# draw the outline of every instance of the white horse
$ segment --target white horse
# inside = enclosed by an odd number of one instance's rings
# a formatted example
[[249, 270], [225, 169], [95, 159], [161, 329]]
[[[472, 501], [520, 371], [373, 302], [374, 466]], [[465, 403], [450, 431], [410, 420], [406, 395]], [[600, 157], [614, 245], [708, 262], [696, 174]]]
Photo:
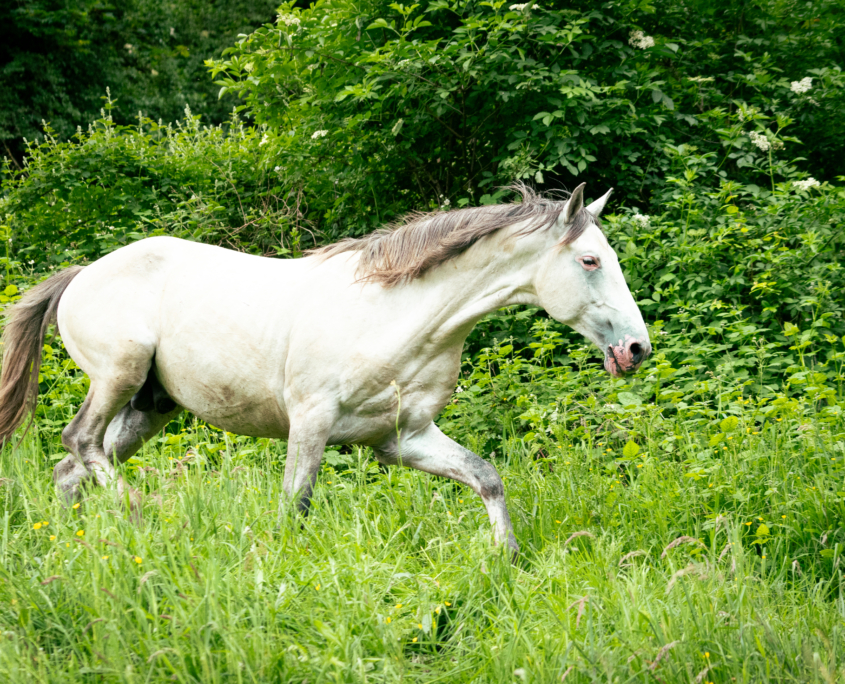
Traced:
[[445, 436], [432, 421], [451, 397], [458, 376], [463, 342], [477, 321], [489, 312], [514, 304], [534, 304], [587, 337], [606, 353], [605, 367], [613, 376], [636, 370], [651, 350], [646, 327], [627, 286], [615, 254], [595, 221], [610, 193], [584, 208], [582, 183], [565, 202], [543, 198], [522, 187], [523, 202], [412, 216], [399, 226], [332, 245], [295, 261], [265, 258], [168, 237], [149, 238], [117, 250], [88, 266], [67, 268], [29, 291], [14, 308], [5, 332], [0, 401], [0, 440], [8, 441], [37, 401], [40, 354], [49, 323], [55, 319], [68, 353], [91, 380], [90, 389], [76, 416], [63, 432], [62, 442], [70, 453], [54, 470], [55, 485], [67, 499], [78, 498], [85, 483], [124, 485], [114, 469], [184, 409], [229, 432], [288, 440], [283, 487], [303, 510], [307, 507], [326, 444], [369, 445], [383, 464], [399, 463], [465, 483], [483, 499], [497, 540], [518, 550], [505, 502], [503, 484], [494, 466]]

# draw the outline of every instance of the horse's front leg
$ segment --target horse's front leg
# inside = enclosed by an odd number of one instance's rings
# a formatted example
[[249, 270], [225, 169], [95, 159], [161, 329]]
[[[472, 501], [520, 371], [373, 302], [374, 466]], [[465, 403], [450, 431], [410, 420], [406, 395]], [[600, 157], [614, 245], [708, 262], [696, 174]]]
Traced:
[[283, 488], [289, 502], [295, 503], [300, 512], [307, 513], [316, 478], [321, 462], [331, 426], [331, 422], [324, 415], [314, 412], [299, 419], [291, 421], [286, 457]]
[[403, 436], [400, 443], [395, 438], [375, 452], [381, 462], [392, 464], [399, 463], [422, 471], [456, 480], [472, 488], [485, 504], [497, 544], [507, 543], [513, 553], [517, 554], [519, 550], [513, 531], [511, 520], [505, 503], [503, 483], [495, 467], [442, 433], [434, 423], [430, 423], [425, 429], [408, 437]]

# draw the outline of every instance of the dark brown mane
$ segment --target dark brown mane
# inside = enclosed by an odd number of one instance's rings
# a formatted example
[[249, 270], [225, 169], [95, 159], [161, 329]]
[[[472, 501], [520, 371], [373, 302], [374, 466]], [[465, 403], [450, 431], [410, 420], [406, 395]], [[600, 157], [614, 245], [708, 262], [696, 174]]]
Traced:
[[[445, 212], [414, 212], [388, 227], [376, 230], [360, 238], [347, 238], [327, 246], [311, 250], [309, 254], [327, 258], [343, 253], [356, 251], [361, 253], [357, 274], [363, 279], [379, 282], [388, 287], [417, 278], [428, 271], [461, 254], [482, 238], [508, 226], [525, 222], [518, 235], [526, 235], [542, 229], [550, 228], [560, 217], [566, 203], [564, 198], [545, 197], [523, 184], [516, 184], [508, 188], [521, 194], [521, 202], [467, 208]], [[568, 244], [576, 240], [595, 219], [584, 207], [575, 216], [560, 244]]]

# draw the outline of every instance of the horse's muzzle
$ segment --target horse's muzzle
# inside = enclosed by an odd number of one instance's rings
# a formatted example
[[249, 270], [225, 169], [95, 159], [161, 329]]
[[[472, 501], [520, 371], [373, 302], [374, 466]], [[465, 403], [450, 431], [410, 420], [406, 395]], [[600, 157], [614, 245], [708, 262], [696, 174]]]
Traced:
[[647, 337], [643, 339], [634, 338], [627, 334], [624, 340], [620, 340], [617, 345], [610, 344], [607, 348], [604, 364], [605, 369], [614, 377], [622, 377], [637, 370], [651, 353], [652, 347]]

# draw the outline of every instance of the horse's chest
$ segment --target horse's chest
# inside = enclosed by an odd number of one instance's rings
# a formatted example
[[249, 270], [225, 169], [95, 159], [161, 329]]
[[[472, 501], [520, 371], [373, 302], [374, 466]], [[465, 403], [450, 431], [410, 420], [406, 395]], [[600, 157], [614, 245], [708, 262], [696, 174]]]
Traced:
[[378, 442], [382, 437], [393, 434], [398, 427], [402, 430], [418, 430], [429, 424], [448, 401], [454, 388], [458, 367], [452, 358], [440, 358], [411, 369], [399, 369], [385, 364], [382, 372], [359, 377], [347, 377], [341, 387], [340, 414], [335, 438], [365, 442]]

